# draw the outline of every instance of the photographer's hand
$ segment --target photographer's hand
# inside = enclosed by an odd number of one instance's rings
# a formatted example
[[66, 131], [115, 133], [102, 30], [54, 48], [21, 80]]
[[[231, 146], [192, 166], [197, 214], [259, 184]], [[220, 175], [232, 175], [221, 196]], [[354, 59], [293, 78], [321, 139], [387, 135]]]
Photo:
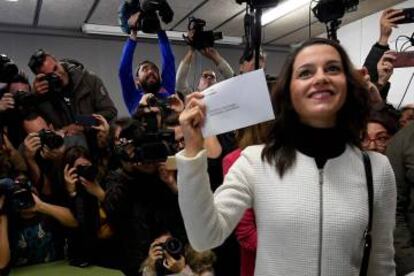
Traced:
[[102, 203], [105, 197], [105, 193], [104, 191], [99, 184], [95, 181], [90, 181], [84, 178], [85, 177], [80, 177], [79, 179], [81, 184], [85, 187], [86, 191], [97, 198]]
[[187, 96], [186, 102], [186, 106], [184, 110], [180, 115], [179, 119], [182, 129], [184, 137], [185, 143], [185, 147], [184, 152], [185, 156], [190, 157], [194, 157], [199, 152], [203, 149], [204, 139], [201, 132], [201, 127], [204, 123], [206, 111], [206, 108], [202, 100], [204, 96], [201, 92], [194, 92]]
[[177, 94], [174, 94], [169, 97], [169, 102], [170, 108], [174, 111], [178, 113], [180, 113], [184, 110], [185, 106], [184, 102], [179, 98]]
[[386, 9], [382, 14], [380, 20], [380, 37], [378, 42], [379, 44], [384, 46], [388, 46], [389, 37], [390, 37], [392, 32], [392, 28], [398, 28], [398, 26], [395, 22], [404, 18], [404, 15], [398, 15], [401, 14], [402, 10], [388, 9]]
[[174, 259], [173, 257], [168, 254], [168, 252], [164, 252], [164, 258], [163, 265], [172, 272], [174, 273], [178, 273], [182, 271], [185, 267], [186, 264], [184, 256], [180, 256], [180, 259], [178, 260]]
[[107, 146], [108, 144], [109, 133], [110, 131], [110, 127], [107, 121], [102, 115], [96, 114], [92, 114], [93, 117], [97, 120], [99, 124], [96, 126], [92, 126], [93, 129], [97, 130], [97, 143], [99, 148], [103, 148]]
[[130, 38], [131, 39], [135, 41], [136, 41], [137, 37], [137, 31], [139, 28], [139, 20], [141, 12], [137, 12], [129, 17], [128, 21], [128, 25], [130, 28], [131, 29]]
[[36, 94], [44, 94], [48, 92], [49, 88], [49, 86], [47, 80], [43, 79], [46, 75], [44, 74], [37, 74], [35, 78], [32, 86]]
[[41, 142], [39, 137], [37, 133], [35, 132], [28, 134], [24, 141], [24, 154], [27, 159], [33, 160], [35, 156], [37, 151], [41, 148]]
[[378, 83], [382, 88], [388, 82], [393, 72], [393, 64], [392, 62], [396, 59], [395, 52], [393, 51], [388, 51], [384, 53], [384, 54], [381, 58], [377, 64], [378, 78], [377, 84]]
[[66, 164], [64, 168], [64, 173], [65, 187], [69, 195], [72, 196], [76, 195], [76, 184], [78, 177], [78, 176], [76, 173], [76, 169], [77, 168], [73, 167], [69, 169], [69, 164]]
[[162, 259], [164, 255], [162, 246], [160, 245], [161, 241], [158, 239], [156, 239], [150, 246], [148, 254], [148, 263], [151, 270], [153, 271], [157, 270], [155, 268], [155, 263], [157, 260]]
[[13, 109], [15, 104], [15, 102], [12, 94], [10, 93], [5, 93], [1, 99], [0, 100], [0, 112], [1, 112], [5, 111], [9, 109]]
[[178, 193], [177, 183], [175, 173], [175, 171], [168, 170], [166, 169], [166, 165], [165, 163], [161, 163], [158, 168], [159, 176], [162, 181], [175, 193]]
[[45, 146], [42, 147], [40, 153], [43, 159], [57, 161], [61, 159], [65, 150], [65, 146], [63, 145], [60, 147], [56, 149], [51, 149], [45, 145]]

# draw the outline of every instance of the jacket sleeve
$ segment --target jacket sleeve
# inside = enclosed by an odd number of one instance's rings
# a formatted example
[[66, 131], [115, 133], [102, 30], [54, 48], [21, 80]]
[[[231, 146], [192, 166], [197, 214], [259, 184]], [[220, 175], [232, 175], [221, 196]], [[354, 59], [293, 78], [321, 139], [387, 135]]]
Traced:
[[363, 66], [367, 68], [372, 82], [377, 82], [378, 80], [377, 64], [383, 55], [390, 48], [387, 46], [383, 46], [377, 43], [372, 46], [372, 47], [368, 55], [367, 56]]
[[169, 95], [175, 94], [175, 82], [176, 78], [175, 63], [175, 58], [173, 53], [171, 47], [170, 43], [165, 31], [158, 32], [159, 44], [160, 49], [162, 58], [162, 76], [161, 74], [162, 81], [162, 85], [166, 90]]
[[216, 191], [214, 195], [211, 190], [207, 170], [207, 158], [206, 149], [199, 152], [194, 158], [188, 158], [184, 156], [183, 151], [177, 154], [178, 187], [179, 203], [185, 226], [189, 240], [194, 249], [198, 251], [204, 251], [218, 246], [223, 243], [233, 230], [241, 218], [246, 208], [251, 207], [252, 201], [252, 193], [247, 176], [251, 174], [251, 167], [246, 158], [242, 155], [232, 167], [225, 179], [223, 184]]
[[191, 89], [189, 87], [188, 80], [187, 80], [189, 69], [190, 71], [191, 64], [187, 62], [184, 60], [182, 60], [179, 65], [177, 70], [176, 79], [176, 85], [177, 90], [185, 95], [188, 95], [191, 91]]
[[[241, 247], [247, 250], [256, 251], [257, 245], [257, 232], [255, 220], [254, 209], [247, 209], [244, 214], [242, 218], [236, 228], [235, 233], [237, 239]], [[223, 172], [225, 176], [232, 165], [237, 159], [240, 156], [234, 152], [224, 157], [223, 162]]]
[[219, 62], [217, 66], [218, 70], [223, 77], [225, 79], [226, 79], [230, 78], [234, 76], [234, 72], [232, 68], [229, 64], [224, 58], [220, 56], [220, 58]]
[[112, 174], [107, 177], [106, 182], [107, 187], [109, 187], [105, 194], [105, 198], [102, 204], [104, 210], [107, 215], [109, 223], [115, 226], [119, 224], [117, 223], [123, 218], [126, 213], [127, 215], [130, 205], [127, 203], [130, 202], [128, 199], [129, 190], [127, 185], [118, 179], [115, 175]]
[[109, 123], [117, 117], [117, 110], [111, 98], [110, 97], [108, 92], [102, 81], [99, 77], [95, 76], [94, 89], [93, 87], [94, 99], [94, 112], [103, 116]]
[[137, 42], [133, 40], [128, 39], [125, 44], [122, 54], [118, 73], [121, 85], [122, 93], [125, 105], [130, 114], [132, 113], [139, 102], [143, 94], [142, 89], [135, 87], [135, 84], [132, 70], [133, 60], [134, 53]]
[[406, 174], [407, 169], [414, 169], [414, 148], [412, 144], [414, 137], [413, 125], [409, 125], [394, 136], [387, 148], [387, 155], [394, 170], [397, 186], [397, 192], [396, 227], [394, 235], [395, 259], [397, 266], [397, 275], [403, 275], [414, 271], [414, 250], [413, 237], [409, 227], [408, 218], [409, 207], [411, 203], [410, 195], [411, 193], [411, 184], [407, 181]]
[[371, 158], [373, 170], [374, 169], [380, 170], [380, 173], [374, 174], [373, 172], [374, 183], [380, 183], [376, 189], [374, 186], [374, 205], [372, 231], [372, 245], [368, 271], [368, 275], [377, 275], [390, 276], [395, 275], [394, 250], [393, 245], [393, 232], [395, 225], [396, 193], [395, 177], [393, 171], [389, 162], [385, 156], [378, 156], [382, 158]]

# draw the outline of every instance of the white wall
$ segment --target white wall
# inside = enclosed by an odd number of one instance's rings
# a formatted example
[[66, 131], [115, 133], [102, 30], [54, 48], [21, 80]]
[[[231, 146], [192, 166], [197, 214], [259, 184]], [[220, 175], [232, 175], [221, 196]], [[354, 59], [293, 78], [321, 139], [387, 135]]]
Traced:
[[[372, 46], [379, 38], [379, 21], [382, 11], [347, 25], [340, 28], [338, 32], [338, 38], [343, 46], [346, 48], [352, 60], [357, 67], [361, 67]], [[391, 89], [387, 100], [394, 105], [398, 105], [408, 84], [411, 77], [414, 72], [414, 67], [409, 68], [395, 69], [390, 81], [391, 81]], [[394, 50], [395, 48], [395, 40], [400, 35], [405, 35], [410, 37], [414, 30], [414, 24], [403, 24], [394, 29], [390, 41], [390, 48]], [[411, 84], [404, 101], [402, 105], [410, 103], [414, 103], [414, 80]], [[414, 7], [414, 0], [409, 0], [393, 7], [397, 8], [403, 8]], [[404, 40], [400, 39], [398, 45], [401, 46]], [[414, 48], [409, 49], [414, 51]]]
[[[3, 32], [0, 29], [0, 53], [6, 53], [18, 64], [21, 69], [27, 73], [32, 81], [33, 76], [27, 66], [28, 60], [33, 52], [37, 49], [42, 48], [53, 54], [59, 58], [72, 58], [77, 60], [84, 64], [86, 68], [94, 72], [101, 77], [108, 90], [119, 112], [119, 116], [126, 116], [127, 112], [122, 99], [120, 86], [118, 78], [118, 67], [124, 40], [114, 39], [101, 39], [97, 37], [91, 38], [65, 36], [61, 35], [47, 35], [39, 34]], [[160, 54], [157, 41], [150, 41], [140, 42], [135, 53], [135, 64], [145, 59], [151, 60], [160, 66]], [[286, 57], [286, 53], [273, 51], [266, 51], [268, 57], [267, 68], [267, 72], [272, 75], [277, 75]], [[243, 49], [239, 48], [218, 48], [220, 52], [228, 61], [232, 66], [237, 73], [238, 71], [238, 61], [242, 53]], [[196, 82], [197, 79], [203, 68], [210, 68], [214, 69], [214, 64], [203, 57], [198, 56], [195, 61], [189, 83]], [[179, 62], [187, 50], [187, 46], [176, 44], [172, 46], [176, 61], [176, 67], [178, 67]]]

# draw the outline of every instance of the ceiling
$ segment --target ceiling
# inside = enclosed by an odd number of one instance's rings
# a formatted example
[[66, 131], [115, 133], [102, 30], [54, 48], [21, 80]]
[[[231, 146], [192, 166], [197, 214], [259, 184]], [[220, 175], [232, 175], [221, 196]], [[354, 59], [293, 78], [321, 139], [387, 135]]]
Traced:
[[[117, 13], [121, 0], [20, 0], [16, 2], [9, 2], [5, 0], [0, 0], [0, 26], [10, 26], [41, 29], [48, 29], [70, 31], [81, 34], [81, 26], [85, 23], [108, 25], [118, 25]], [[205, 19], [207, 23], [206, 29], [212, 29], [223, 32], [224, 36], [236, 36], [241, 37], [244, 33], [243, 22], [245, 6], [237, 4], [235, 0], [167, 0], [175, 12], [173, 22], [166, 26], [167, 30], [180, 31], [187, 31], [187, 16], [193, 16]], [[288, 45], [302, 41], [309, 36], [309, 3], [284, 16], [262, 28], [263, 44], [270, 46]], [[346, 14], [343, 20], [343, 24], [354, 21], [404, 1], [405, 0], [361, 0], [357, 11]], [[311, 28], [312, 36], [318, 35], [325, 32], [325, 26], [317, 21], [312, 14], [311, 21]]]

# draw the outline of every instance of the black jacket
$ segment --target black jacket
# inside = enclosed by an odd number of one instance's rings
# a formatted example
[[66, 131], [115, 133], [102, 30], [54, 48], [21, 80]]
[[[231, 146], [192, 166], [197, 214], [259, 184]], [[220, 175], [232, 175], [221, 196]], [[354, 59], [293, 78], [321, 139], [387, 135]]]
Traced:
[[100, 114], [110, 121], [114, 119], [117, 115], [117, 111], [101, 79], [94, 74], [84, 68], [82, 64], [72, 60], [60, 62], [69, 75], [70, 83], [65, 89], [71, 104], [66, 103], [62, 93], [49, 93], [38, 106], [40, 112], [53, 124], [55, 128], [60, 128], [75, 122], [75, 115], [89, 115], [95, 113]]
[[[372, 82], [375, 83], [378, 81], [378, 77], [377, 64], [383, 55], [386, 51], [390, 50], [391, 49], [387, 46], [379, 45], [381, 44], [377, 43], [372, 46], [372, 47], [365, 61], [363, 66], [367, 68]], [[383, 100], [385, 101], [387, 97], [390, 88], [390, 84], [388, 81], [385, 86], [381, 88], [380, 93]]]
[[108, 218], [109, 223], [114, 227], [115, 233], [121, 240], [121, 244], [123, 255], [123, 272], [127, 275], [138, 275], [140, 265], [147, 257], [150, 244], [163, 233], [170, 232], [173, 236], [185, 241], [186, 240], [184, 226], [178, 206], [178, 197], [155, 175], [140, 173], [133, 175], [128, 175], [120, 169], [109, 173], [105, 183], [107, 190], [103, 206]]

